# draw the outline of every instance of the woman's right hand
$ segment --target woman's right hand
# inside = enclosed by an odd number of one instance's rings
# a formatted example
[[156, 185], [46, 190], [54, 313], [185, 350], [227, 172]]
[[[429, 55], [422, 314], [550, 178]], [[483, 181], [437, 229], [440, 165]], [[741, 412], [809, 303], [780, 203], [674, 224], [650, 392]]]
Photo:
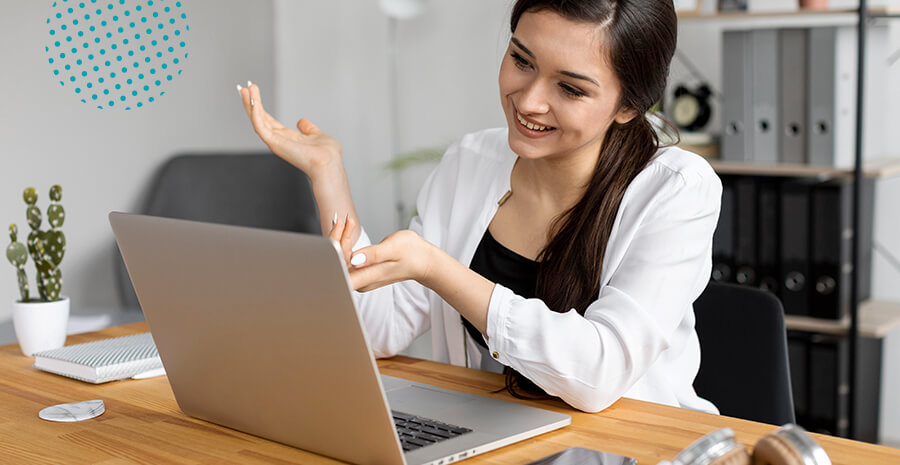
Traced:
[[248, 82], [248, 88], [238, 88], [245, 109], [257, 134], [273, 153], [299, 169], [312, 179], [320, 173], [339, 166], [341, 162], [341, 148], [336, 139], [320, 131], [317, 126], [305, 118], [298, 121], [297, 130], [286, 127], [265, 111], [260, 97], [259, 86]]

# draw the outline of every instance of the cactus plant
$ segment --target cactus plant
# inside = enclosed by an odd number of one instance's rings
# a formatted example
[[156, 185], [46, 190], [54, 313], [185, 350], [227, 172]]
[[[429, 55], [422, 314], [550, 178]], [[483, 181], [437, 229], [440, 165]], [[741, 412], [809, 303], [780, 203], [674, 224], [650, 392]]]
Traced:
[[26, 220], [32, 231], [27, 238], [27, 248], [17, 241], [18, 228], [15, 224], [10, 225], [11, 244], [7, 249], [7, 258], [16, 267], [22, 301], [27, 302], [29, 297], [27, 276], [24, 265], [28, 255], [32, 257], [37, 272], [36, 281], [40, 301], [47, 302], [59, 300], [62, 284], [62, 274], [59, 267], [65, 253], [66, 241], [65, 236], [61, 229], [65, 219], [65, 210], [59, 203], [62, 197], [62, 189], [58, 184], [50, 188], [50, 204], [47, 211], [48, 221], [51, 228], [45, 231], [40, 229], [43, 219], [40, 209], [36, 205], [39, 196], [33, 187], [26, 188], [23, 193], [23, 198], [26, 204]]
[[6, 251], [7, 258], [17, 269], [18, 284], [20, 293], [21, 301], [26, 303], [29, 299], [29, 291], [27, 274], [25, 270], [25, 263], [27, 262], [28, 254], [26, 247], [21, 243], [17, 242], [18, 229], [16, 224], [10, 224], [9, 229], [9, 233], [11, 242]]

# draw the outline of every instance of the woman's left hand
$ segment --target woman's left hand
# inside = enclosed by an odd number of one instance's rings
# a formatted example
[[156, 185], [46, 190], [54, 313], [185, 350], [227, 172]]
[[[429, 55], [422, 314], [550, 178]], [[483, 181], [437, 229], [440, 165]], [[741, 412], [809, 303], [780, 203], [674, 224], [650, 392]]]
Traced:
[[415, 280], [426, 286], [430, 272], [439, 249], [411, 230], [403, 230], [390, 235], [384, 239], [381, 243], [360, 249], [352, 253], [350, 260], [350, 277], [353, 288], [363, 292], [373, 290], [397, 282], [407, 280]]

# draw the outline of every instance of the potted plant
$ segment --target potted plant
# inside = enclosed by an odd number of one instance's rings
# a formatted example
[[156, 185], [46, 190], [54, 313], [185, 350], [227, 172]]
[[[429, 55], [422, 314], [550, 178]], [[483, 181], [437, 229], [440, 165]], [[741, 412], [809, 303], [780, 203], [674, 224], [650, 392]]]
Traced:
[[[49, 191], [50, 201], [47, 213], [50, 229], [41, 231], [42, 215], [37, 205], [38, 193], [32, 186], [24, 190], [23, 197], [27, 205], [26, 212], [27, 222], [32, 231], [27, 238], [27, 247], [18, 241], [18, 226], [14, 223], [9, 226], [10, 243], [6, 251], [7, 258], [16, 269], [20, 298], [13, 303], [13, 319], [15, 331], [22, 352], [27, 355], [64, 346], [69, 310], [69, 297], [60, 297], [62, 282], [62, 274], [59, 266], [65, 253], [66, 240], [61, 228], [65, 219], [65, 210], [59, 203], [62, 196], [62, 188], [55, 184]], [[29, 282], [25, 267], [29, 254], [35, 264], [37, 296], [30, 293]]]

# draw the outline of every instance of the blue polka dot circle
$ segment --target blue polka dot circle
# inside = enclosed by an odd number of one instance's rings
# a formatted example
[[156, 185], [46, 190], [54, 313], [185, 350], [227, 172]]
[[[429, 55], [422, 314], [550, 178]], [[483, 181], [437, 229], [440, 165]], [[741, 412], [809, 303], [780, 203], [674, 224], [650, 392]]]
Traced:
[[182, 73], [182, 68], [188, 56], [186, 35], [190, 31], [182, 1], [170, 0], [58, 0], [53, 2], [51, 15], [46, 21], [49, 31], [49, 42], [45, 47], [54, 76], [62, 86], [71, 89], [82, 102], [100, 109], [136, 109], [154, 102], [165, 93], [164, 88]]

